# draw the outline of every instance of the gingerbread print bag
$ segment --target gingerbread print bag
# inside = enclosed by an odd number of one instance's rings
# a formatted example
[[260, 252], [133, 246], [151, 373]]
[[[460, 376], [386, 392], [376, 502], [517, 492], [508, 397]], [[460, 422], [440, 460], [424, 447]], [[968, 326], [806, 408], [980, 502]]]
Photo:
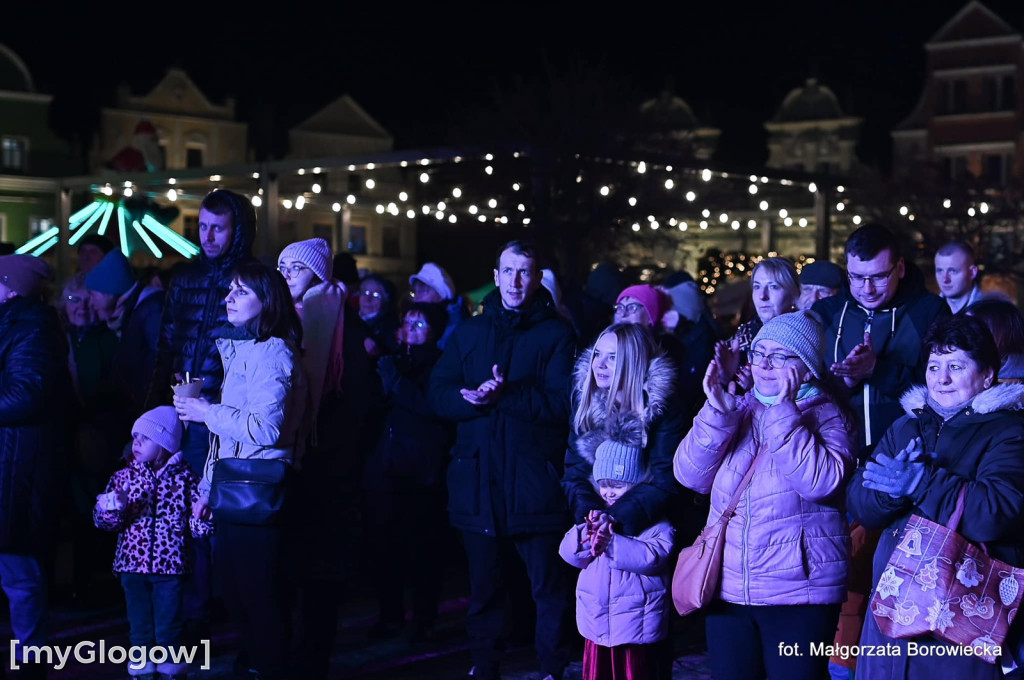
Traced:
[[869, 608], [883, 634], [896, 639], [930, 635], [942, 641], [973, 648], [973, 654], [990, 663], [996, 663], [1021, 601], [1024, 570], [991, 557], [982, 549], [955, 532], [964, 511], [965, 486], [960, 491], [955, 509], [947, 525], [943, 526], [918, 515], [912, 515], [899, 535], [899, 540], [874, 590]]

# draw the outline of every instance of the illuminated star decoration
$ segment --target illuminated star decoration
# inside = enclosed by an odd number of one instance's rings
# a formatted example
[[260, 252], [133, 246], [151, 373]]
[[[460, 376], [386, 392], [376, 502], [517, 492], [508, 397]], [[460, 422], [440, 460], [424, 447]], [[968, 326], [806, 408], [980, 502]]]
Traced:
[[[199, 248], [166, 225], [177, 217], [179, 210], [173, 207], [164, 208], [145, 196], [132, 196], [116, 200], [97, 195], [92, 202], [70, 216], [69, 227], [71, 234], [67, 245], [74, 246], [98, 223], [97, 234], [105, 235], [114, 213], [116, 212], [120, 246], [123, 253], [127, 258], [131, 252], [128, 225], [155, 258], [163, 258], [163, 253], [153, 236], [188, 260], [200, 254]], [[58, 243], [60, 231], [59, 226], [54, 226], [31, 239], [14, 252], [18, 254], [29, 254], [38, 257]]]

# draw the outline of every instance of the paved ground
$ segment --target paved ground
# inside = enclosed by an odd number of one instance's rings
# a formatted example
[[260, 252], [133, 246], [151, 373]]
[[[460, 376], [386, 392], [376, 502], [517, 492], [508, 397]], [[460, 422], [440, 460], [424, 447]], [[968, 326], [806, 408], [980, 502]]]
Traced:
[[[341, 679], [456, 680], [465, 677], [470, 665], [463, 620], [466, 598], [456, 593], [445, 600], [438, 624], [431, 638], [413, 645], [401, 638], [378, 642], [368, 641], [367, 632], [374, 621], [372, 605], [365, 597], [344, 605], [342, 623], [332, 660], [332, 677]], [[108, 648], [115, 645], [129, 646], [122, 606], [74, 608], [66, 605], [56, 605], [52, 615], [53, 644], [72, 645], [83, 641], [104, 642]], [[675, 637], [679, 653], [673, 677], [677, 679], [702, 680], [710, 678], [699, 635], [687, 630], [687, 623], [677, 619]], [[226, 621], [214, 624], [211, 640], [211, 666], [209, 670], [193, 670], [190, 678], [231, 679], [231, 665], [236, 649], [237, 640]], [[123, 665], [82, 665], [71, 661], [66, 668], [49, 674], [55, 680], [104, 680], [128, 677]], [[507, 651], [503, 663], [503, 677], [507, 680], [524, 680], [536, 670], [532, 647], [524, 645]], [[0, 620], [0, 639], [10, 640], [10, 633], [6, 619], [6, 603], [0, 598], [4, 612]], [[569, 668], [568, 680], [580, 679], [580, 665], [578, 661]], [[6, 647], [0, 655], [0, 659], [7, 659]]]

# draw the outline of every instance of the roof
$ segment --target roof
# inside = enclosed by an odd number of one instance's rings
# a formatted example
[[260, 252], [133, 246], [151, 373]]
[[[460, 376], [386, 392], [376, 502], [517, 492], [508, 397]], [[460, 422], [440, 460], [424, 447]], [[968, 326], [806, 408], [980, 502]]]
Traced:
[[808, 78], [804, 86], [793, 89], [784, 99], [774, 118], [774, 122], [792, 122], [840, 119], [848, 117], [843, 113], [836, 96], [828, 87], [819, 84], [815, 78]]
[[681, 98], [674, 95], [670, 89], [665, 89], [657, 98], [646, 101], [641, 105], [639, 110], [641, 127], [657, 131], [692, 129], [699, 127], [699, 123], [690, 106]]
[[12, 92], [26, 92], [31, 93], [35, 92], [35, 87], [30, 73], [25, 64], [18, 55], [0, 42], [0, 90]]
[[292, 131], [312, 132], [391, 139], [392, 135], [366, 112], [351, 96], [346, 93], [318, 111], [301, 123], [292, 128]]
[[928, 44], [987, 38], [1020, 35], [1014, 28], [982, 3], [975, 0], [969, 2], [931, 37]]

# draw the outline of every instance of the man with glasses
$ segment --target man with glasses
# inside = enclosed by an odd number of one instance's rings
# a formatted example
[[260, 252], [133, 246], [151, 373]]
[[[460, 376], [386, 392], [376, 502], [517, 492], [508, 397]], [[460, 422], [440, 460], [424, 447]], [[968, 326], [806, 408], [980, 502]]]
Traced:
[[812, 308], [823, 317], [826, 330], [826, 363], [836, 377], [844, 381], [851, 392], [851, 406], [861, 418], [861, 450], [873, 446], [902, 412], [899, 399], [909, 386], [923, 381], [926, 358], [921, 349], [926, 330], [934, 320], [950, 313], [942, 299], [926, 290], [922, 274], [916, 266], [905, 261], [894, 236], [882, 225], [873, 223], [862, 226], [851, 235], [845, 246], [847, 273], [849, 287], [836, 296], [820, 300]]

